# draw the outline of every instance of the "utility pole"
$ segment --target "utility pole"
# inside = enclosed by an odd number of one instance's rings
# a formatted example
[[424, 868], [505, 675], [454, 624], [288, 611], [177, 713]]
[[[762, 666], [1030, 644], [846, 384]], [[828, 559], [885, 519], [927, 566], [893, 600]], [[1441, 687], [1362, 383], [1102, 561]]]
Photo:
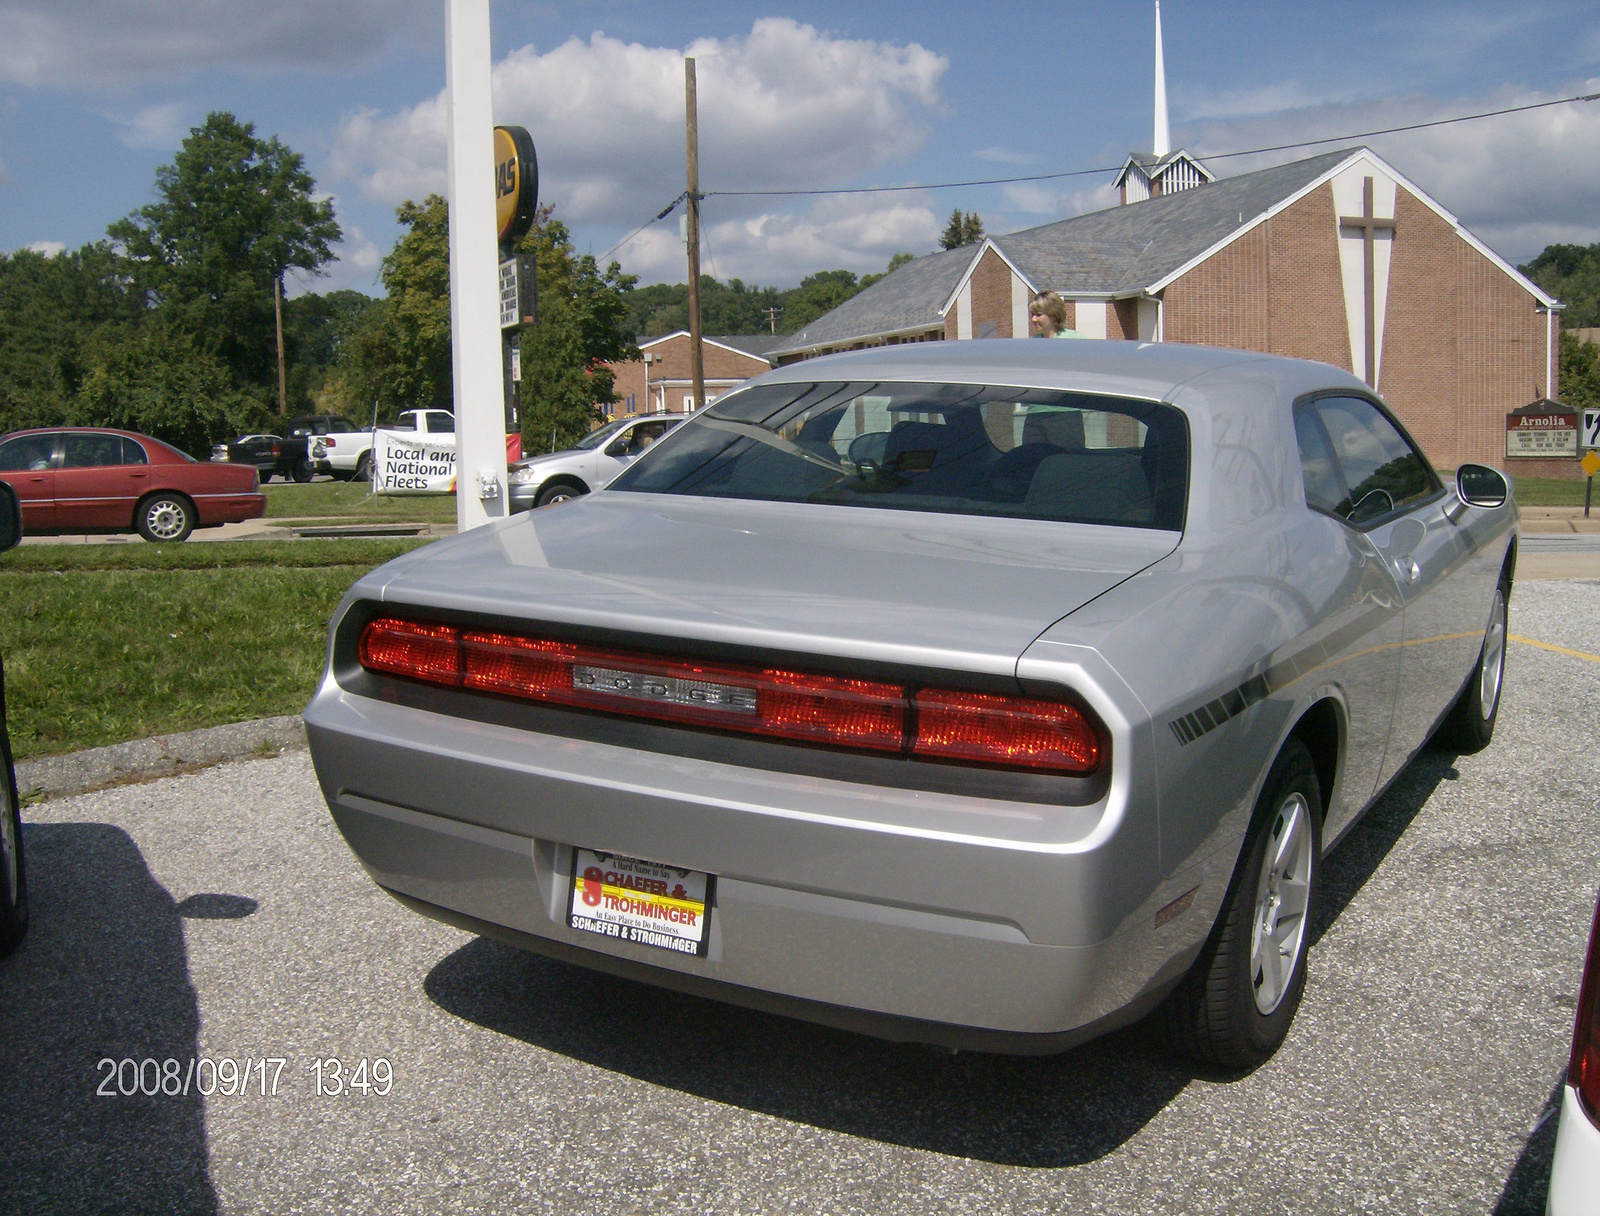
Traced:
[[775, 306], [770, 306], [763, 310], [769, 317], [769, 325], [771, 334], [775, 336], [775, 319], [776, 315], [781, 309]]
[[283, 331], [282, 300], [282, 275], [280, 274], [274, 279], [274, 295], [277, 349], [279, 410], [281, 416], [287, 416], [286, 385], [286, 372]]
[[694, 407], [699, 410], [705, 406], [704, 375], [701, 322], [699, 233], [700, 229], [700, 200], [698, 173], [697, 98], [695, 59], [685, 58], [686, 82], [687, 197], [687, 237], [691, 372]]

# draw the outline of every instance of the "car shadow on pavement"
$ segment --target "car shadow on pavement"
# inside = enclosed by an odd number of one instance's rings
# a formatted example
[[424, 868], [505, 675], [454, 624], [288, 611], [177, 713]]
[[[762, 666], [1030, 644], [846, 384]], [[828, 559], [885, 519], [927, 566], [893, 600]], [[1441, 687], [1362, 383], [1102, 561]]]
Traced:
[[647, 1082], [775, 1117], [874, 1140], [997, 1163], [1034, 1167], [1070, 1166], [1101, 1158], [1129, 1139], [1177, 1095], [1194, 1075], [1185, 1065], [1146, 1046], [1136, 1028], [1055, 1057], [1009, 1057], [976, 1053], [945, 1054], [917, 1046], [900, 1045], [639, 984], [519, 951], [489, 939], [477, 939], [443, 959], [426, 977], [426, 992], [445, 1011], [504, 1035]]
[[1494, 1210], [1494, 1216], [1542, 1216], [1545, 1212], [1565, 1081], [1564, 1071], [1562, 1077], [1557, 1080], [1529, 1135], [1503, 1188]]
[[[480, 938], [448, 955], [426, 976], [425, 991], [443, 1010], [498, 1033], [650, 1083], [776, 1117], [888, 1143], [1000, 1164], [1039, 1168], [1077, 1166], [1103, 1157], [1131, 1139], [1196, 1077], [1224, 1081], [1160, 1050], [1147, 1026], [1136, 1026], [1054, 1057], [1011, 1057], [979, 1053], [942, 1054], [930, 1049], [887, 1042], [613, 978]], [[1439, 783], [1454, 776], [1452, 755], [1424, 752], [1325, 862], [1323, 912], [1312, 932], [1319, 937], [1369, 879]]]
[[1426, 748], [1411, 760], [1381, 797], [1326, 857], [1321, 877], [1318, 912], [1310, 927], [1310, 945], [1316, 945], [1379, 867], [1441, 783], [1458, 779], [1455, 753]]
[[[20, 949], [0, 966], [0, 1212], [41, 1213], [72, 1211], [215, 1213], [218, 1204], [209, 1179], [203, 1099], [191, 1084], [190, 1092], [122, 1095], [117, 1088], [138, 1089], [141, 1062], [174, 1060], [183, 1071], [198, 1053], [198, 1005], [189, 980], [180, 907], [152, 876], [132, 838], [104, 823], [27, 824], [25, 829], [32, 925]], [[144, 1089], [161, 1089], [163, 1080], [144, 1064]]]

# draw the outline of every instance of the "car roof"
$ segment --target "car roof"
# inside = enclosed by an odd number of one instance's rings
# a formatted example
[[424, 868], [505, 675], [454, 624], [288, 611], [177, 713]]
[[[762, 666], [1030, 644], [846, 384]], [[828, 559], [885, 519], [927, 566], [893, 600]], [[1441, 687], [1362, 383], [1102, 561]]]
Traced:
[[1168, 399], [1184, 382], [1230, 369], [1279, 380], [1292, 395], [1315, 385], [1364, 389], [1362, 382], [1344, 370], [1325, 364], [1254, 352], [1177, 343], [1082, 339], [978, 339], [899, 344], [819, 357], [781, 366], [749, 383], [776, 383], [821, 380], [898, 380], [988, 384], [1097, 393], [1154, 400]]

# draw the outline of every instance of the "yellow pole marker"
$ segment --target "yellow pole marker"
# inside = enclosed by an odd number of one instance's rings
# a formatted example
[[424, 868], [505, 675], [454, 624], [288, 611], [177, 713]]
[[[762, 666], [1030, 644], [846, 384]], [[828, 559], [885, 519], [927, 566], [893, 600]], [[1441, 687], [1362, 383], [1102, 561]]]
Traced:
[[1516, 635], [1508, 635], [1508, 640], [1587, 661], [1600, 664], [1600, 655], [1593, 654]]

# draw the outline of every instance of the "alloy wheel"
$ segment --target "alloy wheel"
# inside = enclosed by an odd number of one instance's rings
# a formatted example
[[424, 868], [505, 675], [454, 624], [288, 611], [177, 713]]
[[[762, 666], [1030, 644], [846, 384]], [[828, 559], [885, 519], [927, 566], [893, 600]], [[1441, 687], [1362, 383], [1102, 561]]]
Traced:
[[1486, 722], [1494, 716], [1501, 687], [1504, 665], [1506, 634], [1506, 611], [1503, 590], [1496, 588], [1490, 620], [1483, 644], [1483, 653], [1480, 666], [1479, 711]]
[[1263, 1015], [1271, 1015], [1282, 1001], [1290, 985], [1304, 947], [1306, 918], [1314, 858], [1310, 810], [1304, 794], [1292, 791], [1276, 811], [1267, 839], [1257, 884], [1251, 943], [1251, 982], [1257, 1009]]

